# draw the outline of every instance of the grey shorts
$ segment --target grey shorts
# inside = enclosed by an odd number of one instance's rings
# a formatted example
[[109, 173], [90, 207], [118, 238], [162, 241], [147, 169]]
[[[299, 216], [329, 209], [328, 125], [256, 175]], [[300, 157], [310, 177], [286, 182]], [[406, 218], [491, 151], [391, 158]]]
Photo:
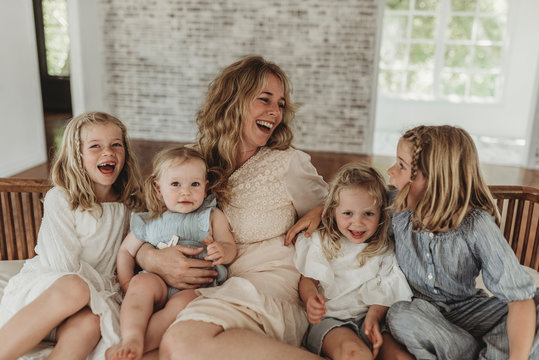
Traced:
[[322, 355], [322, 346], [325, 336], [334, 328], [345, 326], [349, 328], [372, 350], [372, 345], [368, 340], [364, 332], [364, 326], [363, 326], [366, 315], [366, 313], [356, 318], [342, 320], [337, 318], [327, 317], [323, 318], [319, 324], [309, 325], [304, 341], [304, 346], [310, 351], [318, 355]]

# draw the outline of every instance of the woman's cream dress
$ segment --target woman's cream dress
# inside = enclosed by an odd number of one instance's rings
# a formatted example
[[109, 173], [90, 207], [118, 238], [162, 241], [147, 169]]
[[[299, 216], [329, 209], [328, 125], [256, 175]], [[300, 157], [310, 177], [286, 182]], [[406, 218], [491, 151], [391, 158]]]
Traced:
[[287, 230], [294, 224], [295, 220], [317, 205], [321, 205], [327, 193], [327, 186], [312, 164], [308, 155], [298, 150], [290, 149], [282, 151], [263, 148], [233, 173], [230, 179], [232, 194], [231, 202], [222, 208], [231, 225], [238, 248], [238, 256], [229, 269], [229, 279], [220, 287], [198, 289], [200, 296], [179, 314], [177, 321], [196, 320], [217, 324], [225, 329], [234, 328], [249, 329], [293, 345], [300, 345], [308, 324], [298, 293], [299, 274], [293, 263], [294, 246], [283, 246]]

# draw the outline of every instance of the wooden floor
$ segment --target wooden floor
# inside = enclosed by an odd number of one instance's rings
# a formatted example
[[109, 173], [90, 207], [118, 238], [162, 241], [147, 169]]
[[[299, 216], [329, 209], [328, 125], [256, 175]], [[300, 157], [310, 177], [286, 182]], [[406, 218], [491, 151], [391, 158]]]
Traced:
[[[359, 154], [352, 154], [306, 151], [311, 155], [313, 164], [326, 181], [330, 180], [339, 167], [346, 163], [354, 161], [364, 161], [371, 164], [387, 178], [387, 169], [395, 162], [393, 157], [363, 155]], [[533, 170], [517, 167], [482, 164], [482, 169], [488, 185], [519, 185], [539, 188], [539, 170]], [[180, 144], [175, 142], [165, 142], [134, 139], [132, 141], [133, 149], [139, 161], [143, 175], [146, 176], [150, 173], [151, 161], [154, 155], [164, 147]], [[63, 127], [71, 114], [46, 114], [45, 128], [47, 136], [47, 147], [51, 156], [56, 143], [61, 135]], [[49, 174], [49, 162], [15, 175], [13, 177], [36, 178], [46, 178]]]

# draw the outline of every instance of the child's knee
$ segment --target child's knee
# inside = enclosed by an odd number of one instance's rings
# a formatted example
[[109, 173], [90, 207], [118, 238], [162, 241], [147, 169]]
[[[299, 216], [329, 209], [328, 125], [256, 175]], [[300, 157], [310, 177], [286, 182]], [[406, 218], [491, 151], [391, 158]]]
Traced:
[[87, 304], [90, 298], [90, 291], [87, 283], [77, 275], [71, 274], [62, 277], [55, 282], [51, 288], [59, 290], [53, 292], [53, 296], [59, 296], [58, 303], [62, 303], [69, 307], [73, 306], [77, 308], [82, 308], [86, 304]]
[[358, 342], [354, 341], [343, 341], [340, 345], [340, 350], [338, 353], [341, 355], [337, 358], [340, 360], [353, 360], [357, 359], [366, 360], [371, 360], [373, 359], [371, 351], [366, 346], [361, 346]]

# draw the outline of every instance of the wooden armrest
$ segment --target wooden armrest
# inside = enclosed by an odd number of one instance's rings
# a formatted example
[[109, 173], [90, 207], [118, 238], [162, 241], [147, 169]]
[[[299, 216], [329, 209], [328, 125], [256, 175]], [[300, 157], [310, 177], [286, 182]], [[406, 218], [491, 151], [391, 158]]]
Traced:
[[511, 246], [521, 264], [539, 271], [539, 189], [522, 186], [515, 186], [493, 185], [488, 187], [496, 201], [498, 209], [501, 215], [501, 220], [500, 227], [506, 239]]
[[48, 180], [38, 179], [0, 178], [0, 260], [10, 260], [31, 258], [35, 255], [34, 248], [37, 242], [37, 235], [41, 222], [43, 214], [43, 205], [42, 201], [45, 194], [52, 186]]

